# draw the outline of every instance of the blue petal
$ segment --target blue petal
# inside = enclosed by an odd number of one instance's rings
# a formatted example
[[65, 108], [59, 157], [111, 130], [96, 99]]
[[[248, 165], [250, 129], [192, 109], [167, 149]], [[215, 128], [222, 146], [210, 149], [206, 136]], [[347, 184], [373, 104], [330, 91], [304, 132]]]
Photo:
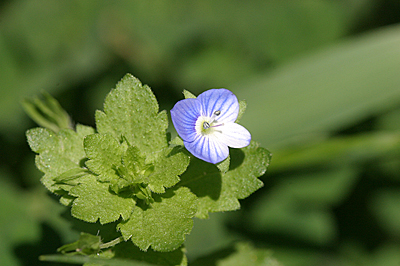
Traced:
[[197, 120], [200, 115], [201, 105], [197, 99], [192, 98], [190, 99], [185, 99], [177, 102], [171, 111], [171, 118], [175, 128], [177, 132], [182, 139], [187, 142], [193, 142], [197, 135], [196, 131], [195, 126]]
[[205, 161], [211, 163], [215, 164], [222, 161], [227, 158], [229, 154], [229, 150], [228, 146], [224, 144], [217, 139], [211, 135], [201, 136], [203, 135], [198, 135], [196, 139], [192, 142], [184, 142], [186, 149], [196, 157]]
[[214, 112], [219, 110], [221, 113], [216, 120], [222, 122], [234, 122], [238, 116], [239, 108], [239, 104], [236, 96], [230, 91], [226, 89], [211, 89], [204, 92], [196, 98], [201, 102], [202, 108], [202, 115], [207, 117], [211, 117]]

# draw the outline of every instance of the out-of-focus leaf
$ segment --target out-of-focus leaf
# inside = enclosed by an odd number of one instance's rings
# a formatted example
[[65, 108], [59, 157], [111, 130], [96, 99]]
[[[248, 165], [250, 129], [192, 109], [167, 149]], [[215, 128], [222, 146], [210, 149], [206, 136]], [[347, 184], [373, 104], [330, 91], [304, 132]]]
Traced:
[[210, 265], [217, 266], [246, 266], [250, 265], [255, 266], [283, 266], [270, 255], [273, 253], [268, 250], [264, 249], [259, 249], [254, 247], [248, 243], [237, 243], [234, 248], [227, 248], [203, 258], [201, 258], [192, 263], [191, 265], [196, 266]]
[[0, 27], [0, 65], [5, 66], [0, 69], [0, 76], [2, 92], [0, 99], [0, 126], [6, 128], [11, 132], [21, 128], [27, 120], [22, 120], [23, 114], [20, 102], [23, 98], [37, 93], [44, 89], [50, 92], [60, 91], [72, 85], [82, 81], [92, 74], [102, 70], [108, 65], [109, 55], [98, 40], [96, 34], [91, 34], [94, 25], [90, 22], [98, 12], [98, 8], [103, 5], [99, 2], [82, 2], [78, 1], [58, 2], [49, 2], [40, 0], [32, 1], [11, 1], [1, 10], [2, 20]]
[[371, 257], [372, 257], [368, 263], [367, 265], [370, 266], [376, 266], [380, 265], [385, 266], [398, 266], [400, 261], [400, 246], [398, 245], [388, 243], [378, 248]]
[[75, 264], [82, 264], [87, 263], [91, 265], [112, 266], [154, 266], [158, 264], [152, 264], [145, 262], [129, 260], [121, 259], [108, 259], [92, 257], [88, 256], [76, 255], [71, 256], [59, 255], [43, 255], [38, 258], [43, 261], [52, 262]]
[[389, 234], [395, 236], [400, 236], [400, 191], [392, 189], [383, 189], [378, 192], [373, 198], [371, 202], [371, 207], [374, 213], [376, 218], [380, 223], [383, 229]]
[[0, 172], [0, 244], [0, 264], [14, 266], [20, 265], [17, 259], [13, 253], [13, 249], [16, 245], [24, 243], [25, 244], [38, 240], [40, 232], [40, 228], [39, 224], [30, 214], [29, 205], [26, 204], [28, 199], [26, 192], [17, 189], [10, 184], [6, 182], [4, 178], [5, 174]]
[[257, 206], [248, 220], [250, 230], [256, 232], [270, 233], [279, 235], [290, 236], [296, 239], [316, 244], [326, 244], [332, 241], [336, 235], [336, 229], [333, 215], [325, 208], [305, 208], [304, 205], [300, 205], [299, 203], [287, 198], [287, 195], [281, 194], [272, 194], [269, 199]]
[[211, 213], [208, 219], [194, 219], [194, 224], [192, 232], [188, 235], [185, 242], [185, 246], [188, 251], [188, 256], [189, 260], [198, 258], [205, 255], [227, 246], [233, 242], [240, 239], [239, 235], [230, 230], [226, 226], [226, 221], [233, 220], [237, 213], [233, 212], [226, 212], [224, 213], [221, 212], [217, 213]]
[[332, 130], [338, 130], [368, 116], [387, 109], [400, 100], [399, 86], [400, 82], [399, 68], [400, 54], [400, 26], [380, 30], [350, 40], [320, 51], [280, 68], [266, 76], [254, 81], [235, 85], [232, 89], [246, 88], [236, 94], [241, 98], [245, 98], [249, 106], [246, 113], [241, 122], [252, 132], [253, 137], [272, 149], [284, 146], [290, 141], [298, 140], [300, 136], [307, 138], [313, 138], [315, 133], [323, 134]]
[[400, 148], [400, 133], [396, 132], [375, 132], [377, 133], [360, 134], [352, 136], [330, 138], [324, 141], [317, 141], [311, 144], [295, 147], [291, 147], [274, 152], [274, 162], [270, 169], [273, 171], [279, 171], [292, 170], [298, 168], [302, 168], [320, 166], [324, 164], [329, 165], [340, 165], [360, 162], [369, 159], [375, 159], [379, 157], [396, 153]]
[[38, 98], [40, 97], [35, 97], [31, 99], [25, 99], [22, 103], [26, 113], [39, 125], [43, 127], [47, 128], [57, 133], [59, 130], [63, 129], [72, 128], [72, 123], [71, 119], [68, 114], [60, 105], [56, 99], [55, 99], [49, 94], [45, 92], [42, 92], [43, 99]]
[[124, 242], [119, 244], [114, 248], [115, 254], [115, 258], [120, 259], [124, 259], [137, 260], [143, 263], [149, 263], [161, 266], [187, 266], [186, 250], [183, 246], [173, 251], [169, 252], [160, 252], [154, 251], [150, 249], [145, 252], [141, 250], [131, 242]]
[[377, 127], [382, 130], [396, 131], [400, 131], [400, 109], [398, 108], [384, 115], [380, 116], [378, 121], [377, 123]]
[[324, 244], [328, 243], [334, 239], [336, 235], [336, 228], [333, 215], [328, 208], [339, 203], [347, 196], [357, 179], [357, 171], [351, 168], [338, 168], [333, 170], [317, 172], [313, 174], [298, 175], [291, 177], [287, 177], [279, 183], [268, 193], [263, 196], [254, 206], [251, 211], [250, 218], [246, 220], [252, 230], [261, 231], [267, 233], [276, 233], [293, 236], [297, 238], [315, 243]]

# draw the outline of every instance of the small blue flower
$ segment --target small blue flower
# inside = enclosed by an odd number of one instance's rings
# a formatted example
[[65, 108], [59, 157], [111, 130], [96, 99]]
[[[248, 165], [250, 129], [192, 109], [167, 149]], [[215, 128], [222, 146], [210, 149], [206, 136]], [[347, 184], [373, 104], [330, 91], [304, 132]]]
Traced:
[[250, 144], [251, 136], [248, 130], [235, 122], [238, 116], [239, 110], [239, 104], [236, 96], [230, 91], [226, 89], [211, 89], [201, 94], [196, 98], [185, 99], [177, 102], [171, 111], [171, 117], [176, 130], [179, 135], [183, 140], [186, 149], [196, 157], [210, 163], [215, 164], [222, 161], [228, 157], [229, 153], [229, 147], [236, 148], [240, 148], [245, 147]]

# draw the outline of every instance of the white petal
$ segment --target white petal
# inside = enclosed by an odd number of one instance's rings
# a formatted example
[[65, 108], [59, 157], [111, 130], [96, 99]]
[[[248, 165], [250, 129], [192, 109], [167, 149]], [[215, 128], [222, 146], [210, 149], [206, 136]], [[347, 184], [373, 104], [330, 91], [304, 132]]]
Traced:
[[236, 123], [225, 123], [225, 124], [221, 126], [216, 128], [216, 130], [214, 134], [218, 139], [221, 142], [232, 148], [241, 148], [245, 147], [249, 145], [251, 140], [251, 135], [249, 131], [247, 129], [240, 125]]

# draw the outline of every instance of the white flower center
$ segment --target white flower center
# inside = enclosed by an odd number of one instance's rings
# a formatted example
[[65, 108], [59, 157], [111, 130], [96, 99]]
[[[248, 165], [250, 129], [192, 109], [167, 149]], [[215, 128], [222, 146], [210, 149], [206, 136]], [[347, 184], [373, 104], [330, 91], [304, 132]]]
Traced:
[[221, 126], [224, 124], [222, 123], [218, 124], [218, 120], [215, 119], [221, 114], [221, 111], [219, 110], [215, 111], [214, 111], [212, 116], [210, 117], [201, 116], [197, 119], [195, 127], [197, 133], [203, 135], [203, 136], [206, 135], [210, 134], [216, 131], [215, 127]]

